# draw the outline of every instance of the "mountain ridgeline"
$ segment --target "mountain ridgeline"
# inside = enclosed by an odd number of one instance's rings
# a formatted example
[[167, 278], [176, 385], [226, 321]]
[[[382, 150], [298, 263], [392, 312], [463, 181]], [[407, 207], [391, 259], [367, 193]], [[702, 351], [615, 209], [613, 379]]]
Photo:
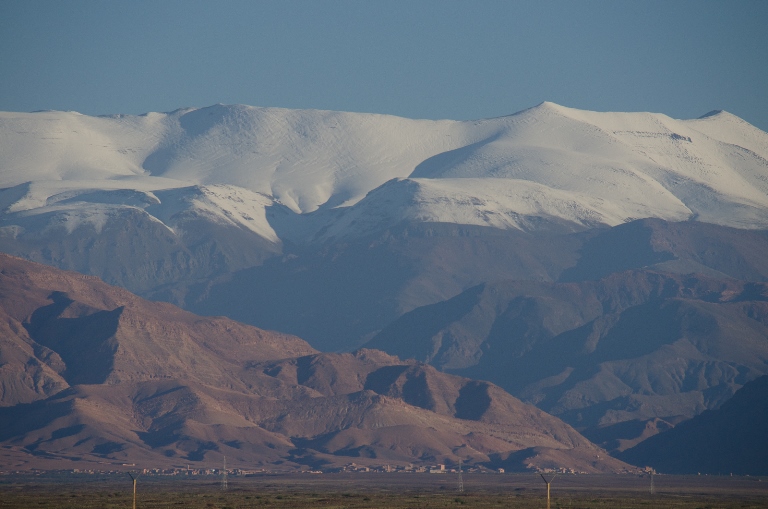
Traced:
[[[166, 445], [168, 458], [204, 458], [219, 443], [263, 443], [248, 456], [315, 466], [340, 456], [385, 457], [370, 444], [392, 441], [365, 420], [329, 421], [319, 429], [303, 430], [269, 420], [298, 411], [287, 399], [362, 409], [395, 402], [443, 417], [442, 446], [415, 428], [408, 428], [418, 458], [458, 458], [461, 447], [474, 448], [464, 458], [496, 466], [565, 462], [587, 470], [589, 453], [560, 460], [572, 441], [501, 444], [461, 442], [455, 424], [488, 420], [493, 404], [476, 408], [469, 402], [502, 401], [511, 414], [531, 412], [512, 396], [568, 422], [568, 430], [625, 459], [653, 435], [663, 436], [701, 413], [717, 409], [747, 383], [768, 371], [768, 134], [722, 110], [688, 121], [651, 113], [597, 113], [544, 103], [513, 115], [476, 121], [427, 121], [366, 114], [221, 105], [134, 116], [91, 117], [70, 112], [0, 113], [0, 252], [100, 279], [148, 299], [166, 302], [210, 319], [183, 315], [182, 323], [206, 324], [208, 332], [183, 332], [191, 343], [177, 351], [157, 339], [172, 327], [161, 324], [127, 333], [133, 310], [121, 300], [79, 301], [69, 289], [47, 288], [17, 310], [7, 337], [23, 338], [1, 355], [15, 358], [0, 368], [17, 374], [3, 378], [3, 405], [28, 409], [47, 431], [27, 436], [6, 433], [4, 441], [52, 455], [78, 442], [84, 417], [57, 424], [42, 417], [54, 403], [82, 410], [81, 399], [118, 397], [129, 406], [151, 394], [175, 394], [173, 426], [163, 428], [149, 417], [141, 422], [122, 421], [119, 443], [153, 457]], [[224, 397], [210, 386], [237, 393], [232, 409], [214, 410], [205, 403]], [[241, 349], [271, 335], [264, 328], [282, 333], [265, 354]], [[80, 430], [67, 443], [51, 439], [62, 427]], [[250, 429], [250, 439], [236, 438], [232, 426]], [[17, 431], [31, 424], [3, 414]], [[201, 363], [211, 349], [224, 356]], [[346, 380], [343, 390], [323, 384]], [[263, 393], [264, 379], [276, 393]]]
[[226, 454], [232, 464], [281, 469], [338, 468], [352, 461], [359, 464], [468, 463], [521, 470], [562, 466], [584, 472], [616, 472], [632, 468], [608, 456], [567, 424], [515, 398], [493, 384], [442, 373], [431, 366], [368, 349], [346, 354], [319, 353], [299, 338], [243, 325], [226, 318], [202, 318], [168, 304], [151, 303], [90, 276], [60, 270], [0, 254], [0, 313], [4, 330], [0, 338], [0, 442], [12, 468], [56, 468], [71, 462], [120, 465], [126, 463], [181, 466], [189, 462], [211, 462]]

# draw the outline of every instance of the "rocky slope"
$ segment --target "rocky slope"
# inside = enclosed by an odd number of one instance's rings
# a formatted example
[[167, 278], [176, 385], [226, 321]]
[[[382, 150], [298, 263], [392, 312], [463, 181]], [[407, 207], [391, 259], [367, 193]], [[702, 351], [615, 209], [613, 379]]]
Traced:
[[225, 314], [243, 322], [300, 335], [320, 350], [348, 350], [358, 347], [403, 314], [419, 307], [447, 300], [476, 285], [508, 279], [546, 282], [591, 280], [630, 269], [651, 268], [660, 272], [682, 274], [700, 273], [712, 278], [730, 278], [757, 282], [768, 281], [768, 233], [763, 230], [742, 230], [696, 222], [671, 223], [648, 218], [617, 226], [576, 233], [536, 233], [458, 225], [405, 223], [356, 241], [325, 245], [319, 248], [296, 248], [288, 255], [270, 260], [261, 266], [240, 271], [235, 275], [207, 282], [188, 294], [184, 306], [199, 314]]
[[6, 468], [40, 466], [55, 468], [59, 461], [79, 461], [118, 465], [126, 462], [147, 466], [218, 462], [225, 453], [231, 465], [298, 468], [338, 466], [353, 461], [362, 464], [464, 462], [523, 469], [562, 467], [583, 471], [617, 471], [630, 467], [607, 456], [567, 424], [517, 399], [492, 384], [449, 375], [414, 361], [405, 362], [381, 352], [365, 349], [352, 354], [320, 354], [296, 337], [264, 331], [223, 318], [201, 318], [167, 304], [151, 303], [93, 278], [0, 255], [0, 310], [4, 330], [0, 340], [0, 443], [13, 460]]
[[482, 284], [446, 301], [416, 309], [392, 323], [368, 343], [369, 347], [382, 349], [405, 358], [415, 358], [449, 372], [470, 376], [481, 375], [524, 399], [565, 420], [606, 446], [620, 438], [631, 439], [649, 430], [626, 425], [630, 421], [645, 422], [660, 419], [673, 423], [718, 406], [749, 380], [768, 372], [768, 285], [699, 275], [679, 275], [643, 270], [616, 273], [599, 280], [574, 283], [544, 283], [529, 281], [507, 281]]
[[765, 434], [765, 424], [768, 420], [768, 376], [762, 376], [744, 386], [719, 408], [707, 411], [622, 453], [619, 457], [637, 464], [650, 465], [660, 472], [683, 474], [705, 473], [715, 475], [735, 474], [740, 475], [766, 475], [768, 471], [768, 441]]

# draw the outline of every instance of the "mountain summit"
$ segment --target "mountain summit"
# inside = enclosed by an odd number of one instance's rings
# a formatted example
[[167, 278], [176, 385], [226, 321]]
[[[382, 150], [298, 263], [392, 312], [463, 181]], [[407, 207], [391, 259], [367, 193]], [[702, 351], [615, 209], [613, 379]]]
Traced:
[[675, 120], [659, 113], [599, 113], [572, 109], [547, 102], [510, 116], [476, 121], [440, 121], [414, 120], [382, 115], [224, 105], [134, 116], [91, 117], [69, 112], [0, 113], [0, 202], [9, 222], [23, 226], [44, 214], [71, 229], [86, 223], [98, 228], [121, 208], [134, 208], [174, 230], [179, 228], [174, 215], [184, 211], [252, 231], [270, 242], [306, 242], [331, 235], [356, 235], [403, 219], [531, 230], [554, 224], [576, 229], [599, 225], [616, 225], [639, 218], [691, 219], [744, 228], [760, 228], [768, 226], [768, 134], [723, 111], [694, 120]]

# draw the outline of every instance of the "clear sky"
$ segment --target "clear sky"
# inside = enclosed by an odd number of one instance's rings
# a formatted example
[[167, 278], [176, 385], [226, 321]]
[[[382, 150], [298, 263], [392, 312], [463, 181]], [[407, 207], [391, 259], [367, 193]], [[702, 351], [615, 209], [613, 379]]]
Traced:
[[694, 118], [718, 108], [729, 111], [768, 131], [768, 0], [559, 1], [427, 0], [208, 1], [190, 0], [1, 0], [0, 5], [0, 111], [30, 111], [44, 109], [73, 110], [88, 114], [140, 113], [223, 103], [384, 113], [413, 118], [473, 119], [506, 115], [548, 100], [570, 107], [600, 111], [653, 111], [679, 118]]

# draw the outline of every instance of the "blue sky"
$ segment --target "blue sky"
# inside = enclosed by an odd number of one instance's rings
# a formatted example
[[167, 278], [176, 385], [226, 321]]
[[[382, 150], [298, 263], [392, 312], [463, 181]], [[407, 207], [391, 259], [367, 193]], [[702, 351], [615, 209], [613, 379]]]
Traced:
[[603, 111], [655, 111], [677, 118], [694, 118], [714, 109], [727, 110], [768, 131], [768, 1], [620, 1], [398, 1], [326, 1], [70, 0], [3, 0], [0, 4], [0, 111], [30, 111], [44, 109], [73, 110], [88, 114], [140, 113], [222, 103], [383, 113], [415, 118], [475, 119], [510, 114], [547, 100], [575, 108]]

